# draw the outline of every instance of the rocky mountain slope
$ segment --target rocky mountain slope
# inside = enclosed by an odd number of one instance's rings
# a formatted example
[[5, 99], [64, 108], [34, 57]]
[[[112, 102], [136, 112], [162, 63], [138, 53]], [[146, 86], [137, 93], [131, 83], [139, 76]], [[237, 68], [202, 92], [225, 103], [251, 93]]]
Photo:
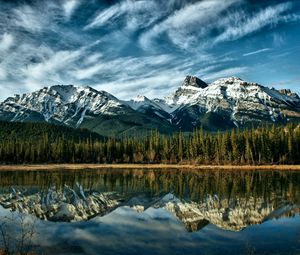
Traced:
[[1, 115], [5, 117], [5, 115], [12, 117], [11, 121], [26, 121], [30, 119], [43, 120], [49, 122], [63, 123], [67, 125], [73, 125], [78, 126], [82, 123], [83, 119], [99, 114], [113, 115], [118, 114], [123, 114], [128, 111], [127, 107], [121, 104], [118, 99], [103, 91], [97, 91], [89, 87], [75, 87], [72, 85], [68, 85], [64, 86], [56, 85], [57, 86], [47, 87], [35, 92], [7, 98], [1, 105]]
[[261, 122], [276, 123], [284, 123], [295, 120], [300, 120], [300, 98], [289, 90], [280, 90], [270, 89], [256, 83], [247, 82], [235, 77], [220, 79], [207, 86], [195, 84], [195, 82], [191, 82], [188, 76], [182, 85], [176, 92], [165, 99], [166, 104], [173, 106], [175, 109], [172, 113], [172, 124], [184, 130], [200, 126], [202, 126], [207, 129], [220, 129], [257, 124]]
[[133, 109], [148, 116], [155, 116], [170, 121], [172, 118], [171, 114], [166, 110], [167, 104], [166, 106], [163, 100], [161, 104], [158, 100], [151, 100], [148, 98], [144, 96], [139, 95], [133, 99], [129, 101], [122, 101], [126, 104]]
[[235, 127], [242, 127], [250, 125], [256, 125], [262, 122], [271, 123], [284, 123], [300, 120], [300, 99], [298, 95], [286, 89], [281, 90], [271, 89], [258, 84], [244, 81], [236, 77], [222, 78], [208, 85], [197, 77], [187, 76], [180, 87], [172, 94], [163, 99], [150, 99], [143, 96], [139, 96], [129, 101], [122, 101], [104, 91], [98, 91], [90, 87], [76, 87], [72, 85], [58, 85], [44, 88], [38, 91], [8, 98], [0, 104], [0, 120], [17, 121], [31, 121], [55, 123], [62, 124], [73, 127], [85, 127], [104, 135], [112, 135], [128, 133], [143, 133], [147, 129], [157, 129], [161, 132], [166, 133], [177, 130], [190, 131], [197, 127], [202, 127], [208, 130], [222, 130]]
[[141, 113], [133, 109], [112, 95], [104, 91], [98, 91], [90, 87], [76, 87], [72, 85], [56, 85], [49, 87], [45, 87], [42, 89], [34, 92], [7, 98], [4, 102], [0, 103], [0, 120], [24, 122], [45, 122], [57, 124], [61, 124], [73, 127], [84, 127], [104, 135], [114, 135], [127, 132], [137, 133], [142, 132], [147, 129], [158, 129], [162, 132], [168, 132], [173, 129], [168, 121], [155, 115], [151, 117]]
[[178, 198], [170, 193], [156, 197], [149, 197], [141, 194], [137, 196], [133, 194], [129, 195], [120, 194], [116, 192], [86, 192], [78, 183], [74, 189], [65, 185], [61, 190], [51, 186], [48, 190], [34, 192], [30, 192], [14, 189], [10, 193], [0, 194], [0, 205], [10, 210], [30, 214], [44, 220], [57, 221], [78, 221], [87, 220], [98, 215], [102, 216], [121, 206], [127, 206], [141, 213], [145, 211], [149, 208], [162, 208], [175, 216], [183, 222], [188, 231], [197, 231], [204, 227], [210, 223], [226, 230], [239, 231], [250, 225], [259, 224], [267, 220], [280, 217], [287, 214], [292, 215], [299, 211], [300, 206], [294, 205], [290, 205], [283, 200], [281, 204], [275, 201], [272, 203], [267, 203], [263, 197], [257, 197], [221, 199], [216, 196], [209, 196], [200, 202], [187, 201]]

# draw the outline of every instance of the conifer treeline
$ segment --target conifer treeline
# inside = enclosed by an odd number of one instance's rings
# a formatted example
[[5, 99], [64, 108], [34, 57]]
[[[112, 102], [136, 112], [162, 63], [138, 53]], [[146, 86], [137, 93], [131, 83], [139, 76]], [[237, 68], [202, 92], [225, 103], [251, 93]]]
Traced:
[[234, 130], [221, 133], [209, 133], [202, 130], [195, 130], [191, 135], [186, 135], [182, 133], [177, 133], [170, 136], [161, 135], [155, 131], [148, 132], [144, 138], [139, 138], [125, 137], [121, 139], [116, 139], [112, 138], [102, 139], [93, 136], [76, 139], [63, 134], [49, 138], [49, 131], [42, 132], [36, 140], [34, 134], [26, 138], [19, 138], [17, 135], [4, 137], [3, 133], [0, 142], [0, 162], [3, 163], [180, 163], [213, 164], [296, 164], [300, 163], [300, 127], [292, 124], [282, 127], [265, 127], [242, 130]]

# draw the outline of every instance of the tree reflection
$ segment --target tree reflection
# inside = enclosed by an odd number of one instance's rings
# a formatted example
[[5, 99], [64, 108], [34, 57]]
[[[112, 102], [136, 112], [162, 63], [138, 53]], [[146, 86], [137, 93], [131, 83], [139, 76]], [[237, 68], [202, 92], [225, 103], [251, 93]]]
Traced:
[[300, 174], [296, 172], [282, 171], [223, 171], [219, 170], [213, 171], [182, 170], [176, 169], [155, 169], [151, 170], [131, 169], [98, 169], [100, 170], [50, 171], [32, 171], [0, 172], [0, 186], [1, 192], [5, 192], [12, 187], [16, 187], [25, 189], [34, 192], [41, 189], [47, 189], [51, 186], [55, 186], [59, 189], [66, 185], [73, 187], [78, 183], [83, 187], [86, 192], [94, 192], [115, 191], [122, 194], [143, 193], [154, 196], [162, 192], [167, 193], [171, 192], [179, 198], [187, 200], [199, 202], [204, 200], [208, 195], [217, 196], [221, 199], [243, 198], [256, 197], [263, 198], [265, 202], [274, 202], [276, 207], [283, 200], [292, 203], [299, 203], [300, 195]]

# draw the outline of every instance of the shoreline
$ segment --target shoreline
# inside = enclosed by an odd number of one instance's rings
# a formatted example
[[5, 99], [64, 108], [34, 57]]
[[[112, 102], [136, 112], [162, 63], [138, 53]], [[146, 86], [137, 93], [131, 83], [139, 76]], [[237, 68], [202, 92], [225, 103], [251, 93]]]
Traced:
[[94, 169], [167, 169], [206, 170], [268, 170], [293, 171], [300, 171], [300, 165], [261, 165], [257, 166], [249, 165], [202, 165], [180, 164], [36, 164], [30, 165], [31, 164], [26, 164], [22, 165], [0, 165], [0, 171], [26, 171], [49, 170], [71, 170]]

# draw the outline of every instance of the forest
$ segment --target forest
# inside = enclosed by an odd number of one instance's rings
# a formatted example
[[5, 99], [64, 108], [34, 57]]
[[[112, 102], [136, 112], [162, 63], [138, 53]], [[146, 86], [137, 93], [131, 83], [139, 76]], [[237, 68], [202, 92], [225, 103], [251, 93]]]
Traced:
[[235, 129], [224, 132], [209, 133], [197, 128], [191, 133], [175, 133], [168, 135], [162, 135], [155, 131], [149, 131], [142, 137], [125, 136], [121, 138], [106, 138], [86, 130], [68, 128], [63, 126], [57, 126], [41, 123], [22, 123], [0, 122], [0, 164], [66, 163], [139, 163], [148, 164], [152, 163], [175, 164], [197, 164], [222, 165], [226, 164], [239, 165], [290, 164], [300, 164], [300, 125], [290, 124], [283, 126], [262, 126], [258, 128]]

